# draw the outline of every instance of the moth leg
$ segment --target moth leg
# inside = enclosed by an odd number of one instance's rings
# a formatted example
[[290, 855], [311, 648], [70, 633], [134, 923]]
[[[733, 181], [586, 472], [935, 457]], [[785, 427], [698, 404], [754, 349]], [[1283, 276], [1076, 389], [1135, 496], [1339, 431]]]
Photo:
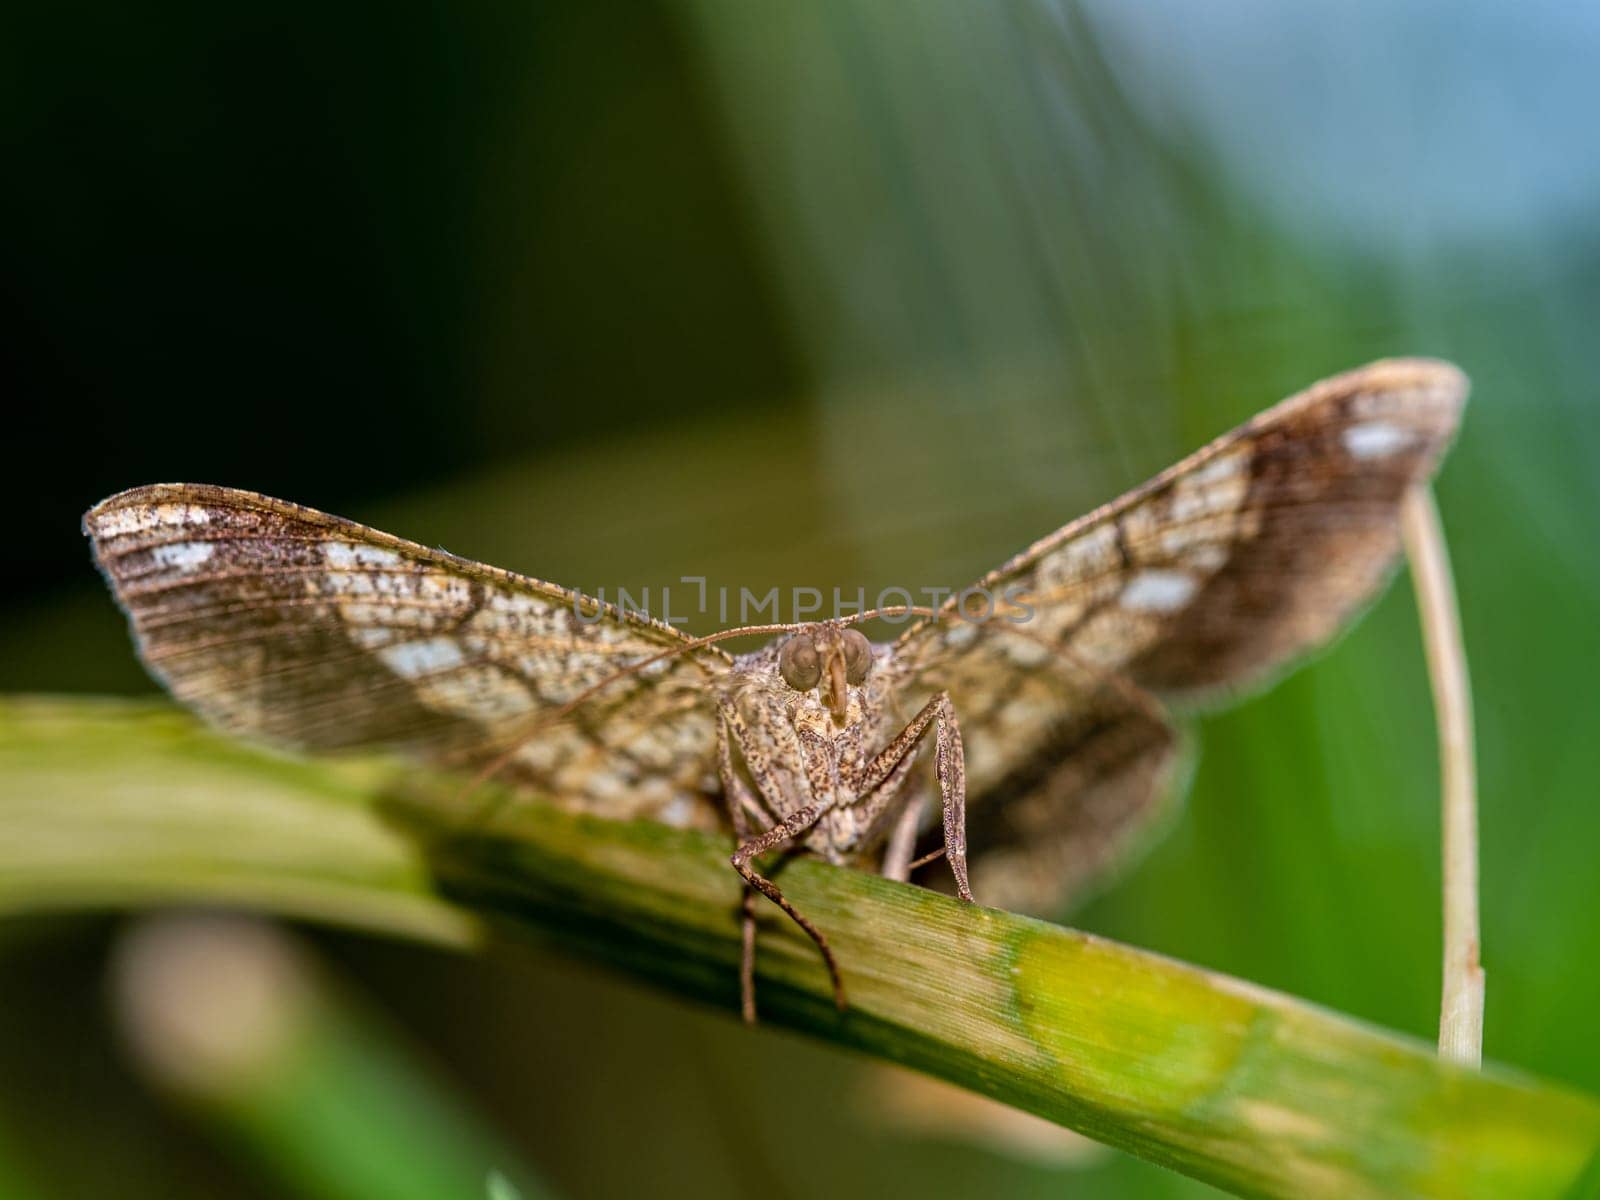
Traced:
[[912, 859], [919, 829], [922, 807], [920, 796], [913, 796], [903, 808], [896, 820], [882, 860], [881, 873], [884, 877], [901, 882], [909, 882], [912, 865]]
[[[749, 813], [759, 808], [745, 781], [733, 768], [727, 719], [719, 719], [717, 723], [717, 744], [718, 768], [730, 817], [739, 844], [748, 841], [754, 830]], [[741, 949], [740, 974], [741, 1015], [746, 1024], [755, 1025], [757, 1017], [755, 1002], [754, 973], [756, 934], [757, 930], [755, 913], [757, 890], [747, 883], [743, 890], [741, 906]]]
[[725, 698], [719, 702], [719, 768], [722, 772], [726, 798], [740, 843], [730, 861], [747, 883], [742, 919], [741, 1008], [746, 1023], [755, 1023], [754, 980], [755, 921], [753, 892], [760, 891], [790, 917], [814, 941], [828, 969], [836, 1004], [842, 1012], [847, 1007], [839, 967], [826, 938], [812, 922], [797, 911], [774, 882], [754, 870], [749, 864], [753, 858], [795, 838], [811, 828], [833, 805], [809, 805], [779, 819], [771, 828], [751, 838], [751, 817], [765, 814], [760, 795], [754, 794], [733, 768], [731, 742], [737, 740], [759, 788], [765, 773], [762, 761], [752, 762], [742, 735], [744, 727], [736, 708]]
[[797, 810], [783, 818], [777, 825], [741, 844], [729, 860], [749, 885], [757, 889], [787, 914], [814, 942], [826, 965], [832, 985], [836, 1005], [841, 1012], [846, 1010], [847, 1005], [839, 967], [827, 940], [820, 930], [794, 907], [774, 882], [754, 870], [749, 864], [753, 858], [794, 839], [812, 827], [833, 806], [812, 804]]
[[[917, 741], [915, 735], [908, 738], [896, 737], [890, 749], [877, 756], [848, 781], [855, 798], [846, 802], [857, 814], [860, 821], [870, 829], [875, 829], [879, 821], [904, 800], [910, 800], [913, 796], [905, 789], [916, 760], [912, 749]], [[890, 856], [902, 854], [909, 858], [911, 845], [899, 846], [898, 841], [908, 836], [904, 831], [904, 823], [916, 821], [907, 814], [907, 810], [920, 811], [917, 804], [909, 803], [893, 816], [895, 824], [891, 837], [894, 842], [885, 856], [885, 873], [895, 868]], [[887, 774], [881, 769], [892, 750], [894, 760], [887, 763]]]
[[868, 764], [860, 777], [858, 794], [866, 796], [888, 784], [893, 788], [896, 775], [903, 779], [912, 753], [932, 724], [935, 734], [935, 772], [942, 806], [945, 854], [950, 864], [960, 898], [969, 903], [975, 901], [968, 882], [965, 822], [965, 777], [964, 752], [955, 710], [948, 693], [941, 691], [933, 697], [891, 743]]

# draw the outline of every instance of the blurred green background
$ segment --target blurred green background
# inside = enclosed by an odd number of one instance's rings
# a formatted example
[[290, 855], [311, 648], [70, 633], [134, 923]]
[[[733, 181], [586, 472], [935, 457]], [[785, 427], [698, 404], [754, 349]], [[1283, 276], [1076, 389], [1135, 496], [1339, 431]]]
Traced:
[[[1488, 1056], [1600, 1091], [1596, 704], [1600, 166], [1593, 139], [1600, 27], [1592, 7], [1531, 3], [1178, 4], [675, 0], [657, 3], [109, 5], [12, 5], [0, 20], [3, 270], [11, 583], [0, 600], [0, 686], [9, 691], [149, 691], [76, 527], [83, 508], [126, 485], [180, 479], [253, 487], [574, 587], [658, 588], [688, 573], [739, 586], [956, 586], [1271, 402], [1321, 376], [1388, 353], [1448, 356], [1475, 380], [1465, 430], [1440, 479], [1479, 710]], [[307, 931], [437, 1081], [563, 1195], [1190, 1197], [1212, 1190], [1108, 1151], [1054, 1167], [875, 1118], [857, 1062], [517, 947], [477, 959]], [[1350, 638], [1266, 695], [1206, 722], [1191, 800], [1168, 839], [1072, 922], [1428, 1038], [1436, 1028], [1439, 924], [1436, 747], [1413, 607], [1403, 580]], [[148, 1087], [120, 1044], [104, 980], [120, 920], [44, 919], [0, 926], [0, 1165], [42, 1196], [266, 1196], [286, 1193]]]

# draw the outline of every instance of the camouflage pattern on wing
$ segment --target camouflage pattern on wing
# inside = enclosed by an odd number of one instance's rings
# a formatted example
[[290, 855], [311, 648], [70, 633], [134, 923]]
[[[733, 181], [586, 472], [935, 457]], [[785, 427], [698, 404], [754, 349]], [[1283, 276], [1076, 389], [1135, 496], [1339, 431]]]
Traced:
[[[1398, 505], [1409, 487], [1429, 478], [1455, 431], [1468, 386], [1455, 367], [1426, 360], [1394, 360], [1328, 379], [1268, 410], [1147, 483], [1043, 539], [974, 585], [999, 601], [991, 618], [978, 624], [957, 616], [962, 598], [952, 597], [942, 619], [913, 626], [896, 644], [894, 657], [911, 699], [944, 687], [955, 698], [966, 746], [973, 887], [982, 900], [1020, 888], [983, 861], [982, 833], [1019, 853], [1027, 838], [1053, 837], [1058, 871], [1025, 907], [1053, 907], [1087, 884], [1162, 807], [1158, 794], [1176, 761], [1177, 742], [1154, 699], [1200, 704], [1253, 685], [1332, 638], [1376, 595], [1394, 568], [1399, 552]], [[968, 595], [967, 612], [980, 612], [980, 600]]]
[[558, 803], [613, 817], [647, 817], [677, 825], [719, 828], [714, 716], [705, 684], [725, 672], [730, 660], [714, 647], [687, 651], [606, 688], [561, 721], [539, 727], [538, 720], [618, 670], [686, 643], [687, 637], [670, 626], [622, 612], [553, 585], [436, 551], [320, 512], [245, 491], [175, 483], [137, 488], [101, 502], [84, 519], [98, 562], [132, 625], [143, 660], [172, 693], [222, 729], [289, 747], [324, 750], [389, 747], [441, 765], [475, 768], [516, 746], [504, 776], [537, 788]]

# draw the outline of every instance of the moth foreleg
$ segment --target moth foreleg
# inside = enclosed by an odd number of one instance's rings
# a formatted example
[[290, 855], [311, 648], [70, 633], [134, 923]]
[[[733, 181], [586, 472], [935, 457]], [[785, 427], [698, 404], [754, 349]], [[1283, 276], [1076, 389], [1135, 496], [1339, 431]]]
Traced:
[[[729, 860], [749, 885], [758, 890], [787, 914], [815, 943], [828, 970], [837, 1007], [843, 1012], [847, 1006], [842, 980], [837, 962], [825, 937], [817, 927], [794, 907], [774, 882], [754, 870], [749, 864], [757, 856], [793, 840], [814, 826], [831, 805], [811, 804], [790, 813], [772, 828], [742, 843]], [[752, 979], [752, 1012], [753, 1008], [753, 983]]]
[[930, 700], [892, 742], [869, 763], [862, 773], [858, 787], [859, 794], [867, 796], [903, 776], [909, 765], [909, 757], [932, 725], [935, 736], [935, 773], [942, 806], [945, 855], [950, 863], [960, 899], [974, 902], [968, 879], [965, 824], [965, 777], [964, 754], [956, 713], [948, 693], [941, 691]]
[[734, 768], [730, 743], [737, 739], [743, 754], [747, 746], [741, 735], [743, 727], [737, 713], [724, 702], [718, 726], [718, 757], [725, 798], [740, 843], [730, 860], [747, 884], [742, 914], [741, 1011], [745, 1022], [755, 1024], [754, 961], [756, 927], [753, 896], [758, 890], [787, 914], [815, 943], [828, 970], [836, 1003], [841, 1012], [847, 1007], [839, 966], [824, 935], [810, 920], [798, 912], [775, 883], [749, 866], [753, 858], [796, 838], [811, 828], [833, 805], [809, 805], [789, 814], [763, 833], [752, 836], [751, 814], [765, 812], [761, 801]]

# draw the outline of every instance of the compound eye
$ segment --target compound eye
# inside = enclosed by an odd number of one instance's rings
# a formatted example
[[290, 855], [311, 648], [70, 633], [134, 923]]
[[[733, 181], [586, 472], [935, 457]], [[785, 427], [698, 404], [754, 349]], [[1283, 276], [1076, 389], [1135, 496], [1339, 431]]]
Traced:
[[779, 653], [779, 671], [786, 684], [795, 690], [806, 691], [816, 686], [821, 678], [821, 660], [813, 641], [805, 635], [797, 635], [784, 644]]
[[864, 682], [872, 661], [871, 646], [867, 638], [856, 629], [846, 629], [842, 633], [847, 681], [852, 685], [859, 685]]

